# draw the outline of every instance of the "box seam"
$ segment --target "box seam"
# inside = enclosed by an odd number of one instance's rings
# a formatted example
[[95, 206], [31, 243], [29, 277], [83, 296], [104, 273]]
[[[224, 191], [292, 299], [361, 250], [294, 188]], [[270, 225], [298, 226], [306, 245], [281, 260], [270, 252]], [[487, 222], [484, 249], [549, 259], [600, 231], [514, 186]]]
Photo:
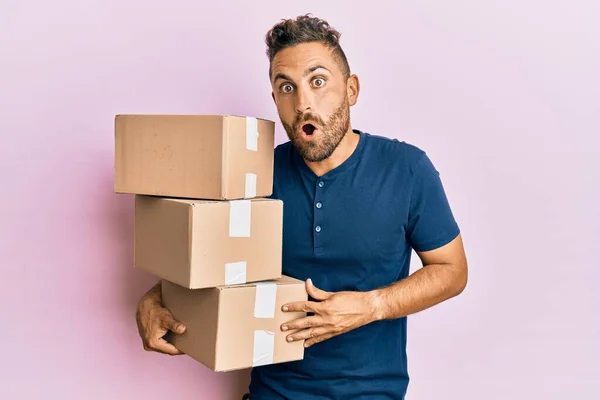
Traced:
[[188, 285], [190, 288], [195, 279], [193, 257], [193, 225], [194, 203], [187, 205], [188, 215], [188, 222], [187, 220], [188, 226], [187, 251], [188, 275], [189, 280]]
[[224, 116], [222, 120], [221, 129], [221, 134], [222, 138], [221, 143], [221, 169], [223, 173], [221, 174], [220, 193], [219, 197], [223, 200], [227, 198], [229, 189], [227, 184], [228, 180], [229, 173], [228, 164], [229, 133], [230, 129], [229, 128], [230, 116]]
[[217, 370], [219, 369], [218, 361], [219, 359], [219, 353], [220, 339], [219, 341], [220, 333], [220, 324], [221, 308], [222, 298], [221, 300], [222, 291], [216, 288], [217, 292], [217, 300], [216, 329], [215, 348], [213, 364], [214, 364], [214, 369]]

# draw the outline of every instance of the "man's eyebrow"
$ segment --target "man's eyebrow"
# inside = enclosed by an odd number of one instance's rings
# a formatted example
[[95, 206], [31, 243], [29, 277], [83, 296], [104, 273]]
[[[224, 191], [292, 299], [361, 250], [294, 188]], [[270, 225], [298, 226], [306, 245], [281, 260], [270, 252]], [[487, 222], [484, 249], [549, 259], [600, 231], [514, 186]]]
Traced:
[[[303, 76], [306, 76], [320, 69], [323, 69], [331, 73], [329, 69], [322, 65], [316, 65], [309, 68], [304, 72]], [[274, 81], [282, 80], [293, 81], [290, 77], [285, 74], [281, 73], [277, 73], [274, 77]]]
[[306, 76], [315, 71], [321, 69], [323, 69], [331, 73], [331, 72], [329, 69], [322, 65], [316, 65], [311, 67], [305, 71], [304, 76]]
[[280, 80], [286, 80], [291, 81], [292, 79], [286, 75], [282, 73], [277, 73], [274, 78], [274, 82], [275, 81], [282, 79]]

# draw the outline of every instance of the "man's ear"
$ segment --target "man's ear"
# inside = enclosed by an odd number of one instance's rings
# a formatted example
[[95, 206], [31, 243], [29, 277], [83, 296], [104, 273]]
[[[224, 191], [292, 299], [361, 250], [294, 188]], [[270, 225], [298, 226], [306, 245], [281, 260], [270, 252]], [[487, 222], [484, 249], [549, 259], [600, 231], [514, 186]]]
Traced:
[[353, 74], [347, 79], [347, 93], [349, 105], [352, 106], [357, 103], [360, 90], [360, 82], [358, 76]]

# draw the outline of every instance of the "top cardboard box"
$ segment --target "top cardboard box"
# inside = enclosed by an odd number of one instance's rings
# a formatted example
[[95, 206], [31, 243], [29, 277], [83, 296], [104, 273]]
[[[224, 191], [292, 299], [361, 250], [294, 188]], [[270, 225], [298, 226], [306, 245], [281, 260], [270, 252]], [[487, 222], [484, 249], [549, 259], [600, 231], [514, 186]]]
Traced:
[[229, 115], [116, 115], [115, 120], [115, 181], [114, 188], [116, 193], [214, 200], [229, 200], [267, 197], [272, 195], [274, 154], [274, 122], [258, 118]]

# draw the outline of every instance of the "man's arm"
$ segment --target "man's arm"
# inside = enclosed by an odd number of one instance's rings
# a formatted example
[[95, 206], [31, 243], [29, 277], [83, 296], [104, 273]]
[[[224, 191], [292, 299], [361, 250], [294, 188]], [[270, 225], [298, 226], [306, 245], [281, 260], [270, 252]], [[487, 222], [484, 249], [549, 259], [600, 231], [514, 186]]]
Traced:
[[393, 319], [403, 317], [429, 308], [461, 293], [467, 285], [467, 263], [460, 230], [453, 214], [439, 174], [429, 157], [424, 152], [414, 167], [414, 179], [411, 191], [406, 229], [408, 241], [421, 260], [424, 266], [405, 279], [373, 292], [375, 319]]
[[417, 252], [424, 266], [408, 277], [389, 286], [367, 292], [345, 291], [334, 293], [325, 291], [315, 287], [310, 279], [306, 282], [307, 292], [315, 301], [298, 302], [284, 305], [283, 311], [315, 313], [313, 315], [300, 318], [283, 324], [281, 330], [292, 332], [288, 337], [289, 341], [305, 340], [306, 347], [357, 328], [380, 320], [401, 318], [426, 309], [457, 295], [464, 290], [467, 280], [467, 262], [460, 233], [453, 241], [437, 249], [423, 252]]
[[423, 263], [423, 267], [416, 271], [408, 277], [389, 286], [372, 291], [370, 295], [373, 319], [378, 320], [395, 319], [419, 312], [447, 300], [460, 294], [466, 286], [468, 278], [468, 271], [467, 262], [461, 235], [458, 235], [455, 239], [446, 245], [434, 250], [417, 253]]

